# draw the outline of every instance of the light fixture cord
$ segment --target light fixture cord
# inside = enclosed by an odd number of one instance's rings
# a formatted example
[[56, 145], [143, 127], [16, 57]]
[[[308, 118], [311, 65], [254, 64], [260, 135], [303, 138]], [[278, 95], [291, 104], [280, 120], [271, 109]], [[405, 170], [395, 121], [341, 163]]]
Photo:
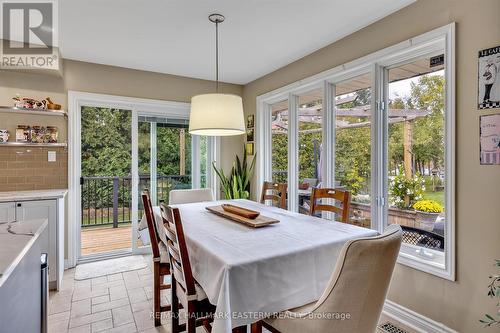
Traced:
[[218, 32], [218, 28], [219, 22], [217, 19], [215, 23], [216, 25], [216, 91], [218, 94], [219, 90], [219, 47]]

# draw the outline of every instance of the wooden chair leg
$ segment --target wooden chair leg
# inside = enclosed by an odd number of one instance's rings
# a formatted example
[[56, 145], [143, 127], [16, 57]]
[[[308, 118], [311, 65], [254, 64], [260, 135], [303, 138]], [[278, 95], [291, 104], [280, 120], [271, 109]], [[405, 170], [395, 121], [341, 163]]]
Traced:
[[247, 327], [246, 325], [244, 326], [240, 326], [232, 329], [232, 333], [247, 333]]
[[159, 262], [155, 262], [154, 265], [154, 272], [153, 276], [154, 282], [153, 298], [154, 306], [154, 320], [155, 326], [161, 326], [161, 311], [160, 290], [161, 279], [160, 272], [160, 266]]
[[187, 333], [196, 333], [196, 318], [194, 315], [195, 309], [192, 303], [190, 302], [188, 302], [188, 307], [186, 310], [186, 314], [188, 317], [186, 321], [187, 325], [186, 330]]
[[262, 333], [262, 322], [260, 321], [257, 322], [252, 324], [251, 327], [251, 333]]
[[176, 290], [177, 289], [176, 282], [172, 273], [171, 280], [171, 332], [174, 333], [178, 333], [180, 332], [179, 323], [179, 301], [177, 297]]

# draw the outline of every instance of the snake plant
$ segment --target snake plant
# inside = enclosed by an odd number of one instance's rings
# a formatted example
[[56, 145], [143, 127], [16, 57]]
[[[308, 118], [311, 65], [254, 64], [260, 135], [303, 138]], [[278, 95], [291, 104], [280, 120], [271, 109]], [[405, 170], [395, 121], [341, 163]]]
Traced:
[[248, 168], [247, 155], [244, 149], [242, 161], [236, 154], [236, 160], [233, 164], [230, 174], [226, 176], [222, 168], [218, 169], [214, 161], [212, 165], [220, 180], [222, 190], [223, 190], [225, 199], [246, 199], [250, 197], [250, 183], [253, 173], [256, 158], [254, 158]]

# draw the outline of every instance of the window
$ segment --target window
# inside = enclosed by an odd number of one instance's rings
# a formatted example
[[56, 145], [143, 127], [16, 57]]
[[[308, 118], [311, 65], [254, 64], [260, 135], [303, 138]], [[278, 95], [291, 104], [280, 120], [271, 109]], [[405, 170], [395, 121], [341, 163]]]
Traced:
[[387, 176], [388, 198], [388, 224], [400, 224], [404, 231], [403, 244], [402, 248], [405, 254], [418, 260], [444, 266], [445, 239], [447, 211], [445, 196], [447, 173], [445, 152], [446, 148], [445, 141], [445, 77], [444, 56], [438, 53], [422, 57], [387, 69], [388, 83], [388, 136], [387, 140], [388, 152], [387, 162], [388, 172]]
[[288, 136], [289, 134], [288, 129], [289, 127], [288, 122], [289, 118], [288, 105], [288, 101], [286, 100], [272, 105], [271, 109], [272, 125], [271, 123], [272, 143], [272, 182], [287, 182], [288, 172], [287, 174], [288, 166]]
[[298, 168], [298, 184], [299, 188], [297, 192], [298, 198], [298, 212], [305, 214], [309, 214], [312, 187], [318, 186], [322, 182], [321, 157], [322, 133], [322, 127], [323, 119], [322, 114], [323, 102], [323, 89], [316, 89], [298, 96]]
[[351, 195], [350, 223], [382, 232], [390, 224], [400, 224], [404, 230], [404, 240], [398, 262], [447, 279], [454, 280], [454, 37], [454, 25], [451, 24], [330, 70], [257, 97], [257, 135], [256, 139], [258, 159], [257, 178], [259, 183], [268, 180], [289, 182], [288, 209], [303, 212], [307, 209], [307, 196], [303, 196], [306, 182], [315, 181], [319, 187], [333, 187], [348, 190]]
[[349, 191], [351, 195], [350, 222], [356, 225], [370, 228], [372, 211], [371, 206], [372, 201], [371, 190], [371, 117], [371, 74], [367, 73], [335, 84], [335, 101], [336, 109], [335, 128], [335, 187]]

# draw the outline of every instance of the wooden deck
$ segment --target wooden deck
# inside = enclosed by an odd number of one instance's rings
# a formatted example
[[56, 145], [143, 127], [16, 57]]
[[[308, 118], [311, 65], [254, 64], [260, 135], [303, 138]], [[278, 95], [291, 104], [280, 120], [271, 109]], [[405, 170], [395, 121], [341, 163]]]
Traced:
[[82, 256], [91, 254], [104, 253], [117, 250], [128, 249], [132, 247], [131, 225], [123, 225], [113, 229], [112, 226], [84, 228], [81, 229], [81, 254]]

